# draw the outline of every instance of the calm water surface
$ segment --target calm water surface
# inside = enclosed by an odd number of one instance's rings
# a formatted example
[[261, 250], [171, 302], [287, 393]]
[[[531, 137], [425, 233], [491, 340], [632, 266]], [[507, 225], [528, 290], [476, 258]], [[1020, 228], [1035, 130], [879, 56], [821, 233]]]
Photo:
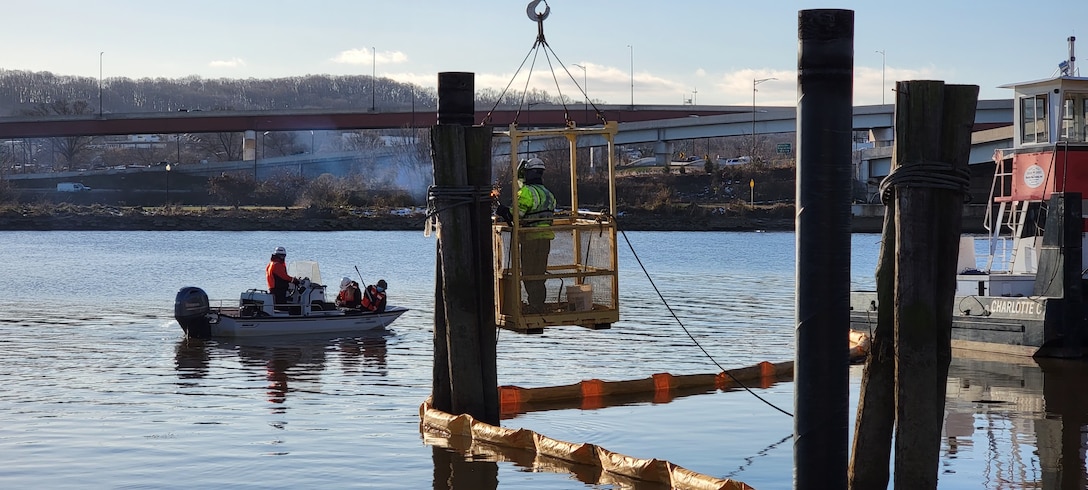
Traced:
[[[8, 274], [0, 298], [0, 418], [0, 487], [75, 488], [469, 488], [480, 484], [449, 484], [443, 469], [451, 465], [490, 475], [499, 488], [611, 488], [629, 485], [584, 483], [565, 471], [552, 472], [514, 457], [456, 454], [426, 445], [418, 430], [418, 406], [430, 393], [435, 241], [417, 232], [0, 232]], [[1064, 488], [1076, 471], [1059, 472], [1055, 467], [1084, 469], [1080, 430], [1088, 402], [1068, 394], [1079, 393], [1080, 364], [1041, 367], [1028, 360], [956, 359], [949, 379], [949, 405], [940, 488]], [[794, 234], [790, 233], [638, 233], [627, 234], [637, 254], [683, 325], [726, 368], [793, 359]], [[597, 410], [558, 410], [525, 414], [502, 422], [573, 442], [590, 442], [634, 457], [664, 459], [705, 474], [739, 479], [761, 489], [792, 487], [792, 419], [741, 391], [683, 397], [666, 404], [640, 403]], [[201, 285], [212, 298], [234, 300], [243, 289], [263, 286], [263, 267], [275, 246], [286, 246], [289, 260], [318, 260], [327, 285], [360, 269], [364, 282], [389, 281], [391, 302], [413, 309], [386, 330], [357, 336], [261, 341], [185, 341], [172, 317], [173, 297], [182, 286]], [[621, 321], [603, 332], [567, 326], [533, 337], [502, 331], [499, 336], [499, 383], [530, 387], [575, 383], [584, 379], [625, 380], [666, 372], [681, 374], [718, 372], [668, 313], [621, 238]], [[853, 288], [871, 288], [879, 236], [854, 235]], [[793, 412], [793, 385], [783, 383], [755, 391], [771, 403]], [[852, 397], [856, 397], [861, 368], [851, 369]]]

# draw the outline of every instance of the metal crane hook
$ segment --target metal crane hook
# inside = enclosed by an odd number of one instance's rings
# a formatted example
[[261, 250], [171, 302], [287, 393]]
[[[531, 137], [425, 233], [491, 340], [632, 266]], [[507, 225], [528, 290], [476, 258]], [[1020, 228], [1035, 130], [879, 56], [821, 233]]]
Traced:
[[529, 19], [535, 22], [540, 22], [544, 20], [549, 16], [550, 12], [550, 6], [545, 2], [546, 10], [542, 13], [537, 13], [535, 9], [540, 2], [545, 0], [532, 0], [528, 5], [526, 12]]

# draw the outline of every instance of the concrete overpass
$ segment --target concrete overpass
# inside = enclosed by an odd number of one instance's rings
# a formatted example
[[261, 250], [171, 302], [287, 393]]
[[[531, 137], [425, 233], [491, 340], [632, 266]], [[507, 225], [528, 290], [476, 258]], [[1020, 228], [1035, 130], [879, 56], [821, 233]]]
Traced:
[[[281, 131], [383, 129], [412, 127], [428, 127], [436, 123], [436, 112], [375, 112], [308, 110], [238, 112], [210, 111], [41, 117], [0, 118], [0, 139], [139, 134], [160, 134], [238, 132], [246, 134], [244, 162], [254, 161], [254, 139], [257, 132]], [[642, 106], [616, 105], [590, 106], [575, 104], [570, 106], [534, 105], [522, 109], [478, 110], [474, 121], [501, 128], [515, 121], [522, 127], [562, 127], [570, 120], [579, 125], [594, 125], [602, 118], [620, 122], [615, 144], [620, 145], [652, 143], [660, 164], [665, 164], [674, 153], [672, 143], [706, 138], [796, 132], [796, 107], [750, 106]], [[894, 104], [854, 106], [852, 127], [856, 131], [868, 131], [875, 147], [864, 151], [854, 177], [864, 182], [887, 175], [890, 168], [894, 118]], [[979, 101], [975, 119], [976, 131], [970, 163], [989, 162], [995, 149], [1012, 146], [1013, 103], [1011, 99]], [[578, 142], [583, 146], [604, 146], [601, 137], [585, 137]]]

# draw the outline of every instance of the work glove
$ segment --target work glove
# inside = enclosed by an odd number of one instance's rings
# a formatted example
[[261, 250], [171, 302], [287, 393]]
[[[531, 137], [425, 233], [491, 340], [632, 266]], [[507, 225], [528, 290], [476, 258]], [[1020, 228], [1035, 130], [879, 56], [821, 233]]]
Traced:
[[513, 217], [510, 208], [507, 206], [499, 204], [496, 209], [495, 215], [502, 219], [508, 224], [513, 225]]

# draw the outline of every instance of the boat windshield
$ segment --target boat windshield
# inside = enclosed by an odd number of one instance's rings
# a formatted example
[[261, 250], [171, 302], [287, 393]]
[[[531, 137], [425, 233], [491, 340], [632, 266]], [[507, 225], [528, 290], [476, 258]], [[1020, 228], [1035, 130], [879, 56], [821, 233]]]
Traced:
[[295, 261], [288, 264], [287, 268], [288, 274], [294, 277], [298, 277], [309, 278], [311, 282], [323, 285], [325, 285], [321, 278], [318, 262], [314, 261]]

